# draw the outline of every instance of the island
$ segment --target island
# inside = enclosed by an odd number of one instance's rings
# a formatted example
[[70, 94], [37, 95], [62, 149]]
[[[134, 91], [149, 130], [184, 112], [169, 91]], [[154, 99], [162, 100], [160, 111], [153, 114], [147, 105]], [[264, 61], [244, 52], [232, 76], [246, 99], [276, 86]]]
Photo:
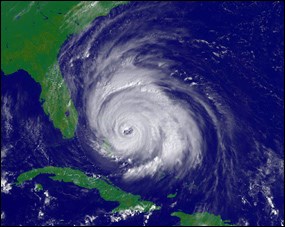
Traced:
[[[101, 175], [89, 176], [80, 170], [66, 167], [46, 166], [48, 167], [39, 168], [30, 170], [21, 174], [17, 177], [16, 186], [22, 186], [25, 182], [30, 181], [41, 175], [48, 175], [50, 179], [61, 182], [70, 183], [86, 189], [94, 189], [98, 190], [100, 197], [106, 201], [117, 202], [120, 204], [111, 211], [113, 213], [121, 213], [127, 211], [142, 213], [148, 213], [160, 210], [161, 207], [150, 201], [144, 200], [138, 195], [127, 192], [112, 184], [110, 180]], [[232, 226], [229, 220], [222, 220], [220, 215], [216, 215], [205, 212], [201, 213], [188, 214], [181, 211], [171, 213], [171, 216], [179, 217], [181, 226], [203, 226], [207, 225], [212, 226]], [[39, 191], [43, 190], [43, 186], [37, 182], [35, 185], [35, 190]], [[173, 198], [177, 195], [176, 194], [169, 194], [167, 198]]]
[[170, 198], [171, 199], [176, 197], [177, 193], [172, 193], [174, 194], [169, 194], [168, 193], [167, 198]]
[[175, 216], [179, 218], [180, 218], [180, 225], [183, 226], [233, 226], [228, 223], [231, 221], [227, 220], [223, 221], [220, 215], [216, 215], [218, 216], [205, 212], [201, 213], [188, 214], [180, 211], [178, 212], [174, 212], [170, 215], [173, 216]]
[[40, 184], [35, 184], [35, 191], [42, 191], [43, 190], [43, 186]]
[[149, 212], [160, 209], [160, 207], [149, 201], [144, 200], [143, 201], [139, 195], [134, 195], [130, 193], [126, 192], [114, 185], [108, 180], [103, 177], [99, 176], [93, 177], [88, 176], [80, 170], [69, 168], [64, 168], [52, 166], [49, 166], [41, 168], [33, 169], [29, 171], [23, 173], [18, 176], [16, 184], [18, 186], [22, 185], [24, 182], [32, 180], [41, 174], [52, 175], [48, 177], [55, 181], [69, 182], [74, 184], [80, 187], [90, 189], [97, 189], [100, 195], [105, 201], [117, 202], [120, 204], [112, 210], [113, 213], [126, 211]]

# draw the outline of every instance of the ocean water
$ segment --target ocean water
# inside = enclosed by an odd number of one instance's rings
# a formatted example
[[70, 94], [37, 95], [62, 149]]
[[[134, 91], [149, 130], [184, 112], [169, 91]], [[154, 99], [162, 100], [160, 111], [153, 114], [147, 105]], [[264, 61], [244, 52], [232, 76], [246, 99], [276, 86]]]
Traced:
[[[194, 2], [138, 3], [134, 2], [114, 8], [107, 16], [98, 18], [80, 34], [69, 37], [62, 47], [58, 59], [61, 71], [69, 88], [79, 117], [75, 139], [63, 140], [59, 131], [54, 128], [43, 111], [39, 102], [40, 87], [22, 70], [8, 77], [2, 76], [2, 112], [1, 116], [2, 150], [6, 150], [2, 165], [4, 177], [9, 183], [19, 174], [30, 169], [49, 165], [78, 168], [90, 174], [101, 174], [108, 177], [116, 185], [127, 191], [138, 194], [162, 207], [161, 211], [152, 212], [147, 225], [176, 225], [180, 221], [169, 214], [178, 210], [188, 213], [209, 212], [240, 225], [279, 225], [284, 222], [284, 54], [284, 3], [278, 2], [269, 3], [217, 2], [210, 3]], [[142, 225], [147, 219], [144, 213], [116, 222], [110, 212], [115, 204], [102, 201], [95, 190], [84, 190], [70, 184], [56, 183], [41, 175], [35, 180], [44, 186], [45, 191], [35, 194], [32, 182], [27, 183], [30, 187], [14, 187], [2, 196], [2, 210], [5, 214], [4, 224], [101, 224], [111, 224]], [[178, 193], [174, 199], [167, 199], [168, 193]]]

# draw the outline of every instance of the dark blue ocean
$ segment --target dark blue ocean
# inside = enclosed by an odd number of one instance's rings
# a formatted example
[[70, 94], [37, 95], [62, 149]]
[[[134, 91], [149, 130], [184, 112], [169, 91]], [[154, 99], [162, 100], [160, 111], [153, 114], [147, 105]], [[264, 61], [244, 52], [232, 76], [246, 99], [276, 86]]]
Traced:
[[[24, 69], [9, 75], [1, 75], [1, 225], [143, 225], [147, 219], [144, 213], [116, 222], [110, 212], [118, 204], [101, 199], [97, 191], [80, 188], [70, 183], [55, 182], [43, 175], [21, 187], [13, 185], [18, 175], [28, 170], [47, 166], [70, 167], [82, 170], [89, 175], [100, 174], [106, 176], [116, 185], [126, 191], [136, 194], [159, 205], [162, 209], [151, 214], [146, 225], [179, 225], [179, 219], [169, 215], [173, 212], [180, 210], [186, 213], [207, 212], [218, 215], [236, 225], [284, 225], [284, 2], [132, 2], [113, 9], [108, 15], [95, 19], [89, 27], [79, 34], [70, 36], [62, 46], [58, 59], [62, 74], [68, 86], [79, 117], [76, 135], [73, 139], [63, 139], [59, 130], [54, 128], [52, 123], [44, 112], [40, 100], [41, 88]], [[205, 149], [201, 153], [202, 159], [197, 168], [186, 168], [183, 177], [176, 178], [176, 171], [168, 171], [159, 180], [147, 177], [134, 181], [125, 181], [122, 177], [125, 170], [120, 163], [107, 160], [91, 148], [90, 140], [97, 137], [89, 125], [86, 109], [88, 96], [99, 81], [103, 81], [106, 74], [117, 73], [106, 59], [115, 56], [113, 52], [118, 49], [122, 51], [114, 61], [119, 65], [129, 58], [134, 59], [134, 66], [152, 71], [159, 71], [168, 78], [158, 84], [173, 101], [185, 103], [184, 108], [189, 108], [204, 123], [200, 127]], [[173, 80], [186, 87], [180, 90], [175, 88], [168, 82]], [[44, 191], [34, 192], [35, 182], [43, 185]], [[204, 102], [204, 106], [196, 102], [195, 94]], [[174, 199], [167, 198], [168, 193], [178, 193]], [[187, 92], [187, 86], [194, 87], [196, 93]], [[205, 106], [212, 110], [213, 116], [206, 113]], [[168, 63], [162, 68], [158, 66], [158, 62]], [[89, 56], [84, 55], [87, 45], [89, 49]], [[92, 74], [99, 74], [94, 80]], [[108, 66], [100, 71], [103, 64]]]

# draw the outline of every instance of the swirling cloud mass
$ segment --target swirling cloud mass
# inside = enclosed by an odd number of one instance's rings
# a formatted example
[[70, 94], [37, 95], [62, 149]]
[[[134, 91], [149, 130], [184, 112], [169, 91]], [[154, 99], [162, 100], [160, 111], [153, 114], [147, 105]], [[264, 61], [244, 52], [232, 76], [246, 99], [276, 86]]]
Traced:
[[[139, 23], [134, 23], [129, 19], [124, 19], [124, 12], [114, 17], [94, 23], [94, 30], [90, 29], [79, 36], [75, 37], [63, 48], [60, 58], [62, 68], [68, 72], [65, 76], [80, 109], [85, 123], [85, 130], [81, 131], [88, 139], [84, 139], [92, 148], [94, 152], [119, 163], [124, 167], [123, 174], [124, 179], [135, 179], [147, 176], [155, 176], [164, 172], [175, 173], [176, 176], [183, 176], [200, 165], [210, 145], [208, 136], [216, 137], [214, 153], [225, 150], [223, 139], [231, 134], [230, 127], [232, 123], [230, 111], [220, 107], [222, 101], [218, 102], [219, 96], [214, 93], [210, 96], [207, 92], [211, 88], [205, 84], [201, 87], [197, 87], [199, 78], [194, 83], [186, 69], [195, 65], [183, 63], [195, 59], [195, 46], [190, 42], [191, 33], [181, 22], [184, 18], [164, 18], [163, 24], [167, 20], [180, 26], [169, 26], [167, 31], [149, 23], [155, 16]], [[133, 15], [137, 21], [140, 11], [149, 12], [144, 9], [139, 8], [133, 11]], [[179, 69], [185, 78], [181, 80], [175, 76]], [[223, 123], [223, 131], [221, 127], [221, 119]], [[215, 115], [220, 114], [220, 119]], [[74, 48], [75, 44], [80, 48]], [[170, 10], [168, 5], [165, 9]], [[69, 57], [68, 62], [65, 56]]]
[[[109, 75], [104, 75], [104, 69], [100, 71], [104, 76], [102, 80], [98, 82], [88, 97], [87, 112], [90, 125], [95, 134], [102, 140], [106, 138], [110, 144], [112, 156], [121, 159], [127, 160], [131, 164], [135, 165], [125, 173], [125, 177], [138, 177], [150, 174], [152, 175], [162, 168], [172, 169], [177, 168], [181, 169], [181, 165], [186, 165], [194, 167], [201, 161], [202, 145], [202, 137], [197, 123], [185, 105], [177, 104], [166, 95], [161, 87], [157, 83], [164, 78], [158, 70], [153, 70], [136, 67], [131, 59], [126, 63], [109, 62], [115, 70]], [[113, 52], [109, 54], [113, 57]]]
[[[256, 159], [247, 158], [268, 152], [259, 150], [262, 135], [258, 135], [255, 127], [262, 127], [261, 121], [255, 116], [253, 108], [260, 108], [260, 103], [255, 103], [263, 91], [258, 89], [270, 85], [266, 83], [257, 86], [254, 80], [257, 70], [252, 61], [246, 61], [239, 53], [241, 42], [235, 42], [235, 37], [229, 39], [231, 33], [225, 34], [225, 28], [235, 26], [217, 18], [199, 18], [199, 3], [183, 3], [167, 2], [165, 3], [132, 3], [113, 9], [108, 16], [96, 19], [84, 32], [73, 36], [64, 44], [58, 57], [61, 70], [71, 92], [72, 97], [79, 114], [77, 136], [87, 155], [91, 157], [92, 161], [109, 173], [120, 177], [126, 181], [150, 178], [154, 180], [167, 179], [193, 179], [202, 191], [217, 191], [222, 187], [228, 189], [222, 192], [224, 197], [230, 197], [240, 179], [249, 175], [242, 170], [254, 164], [247, 161]], [[219, 20], [219, 23], [211, 24], [211, 20]], [[232, 39], [235, 44], [228, 45]], [[258, 161], [253, 165], [260, 165]], [[217, 3], [212, 5], [220, 7]], [[257, 88], [253, 93], [252, 88]]]

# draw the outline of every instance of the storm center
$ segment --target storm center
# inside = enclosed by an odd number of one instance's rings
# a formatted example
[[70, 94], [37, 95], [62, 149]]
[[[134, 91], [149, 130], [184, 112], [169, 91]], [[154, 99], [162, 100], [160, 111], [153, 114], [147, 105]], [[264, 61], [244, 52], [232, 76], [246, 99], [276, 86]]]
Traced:
[[124, 129], [123, 132], [124, 135], [128, 135], [132, 134], [133, 130], [133, 128], [131, 127]]

